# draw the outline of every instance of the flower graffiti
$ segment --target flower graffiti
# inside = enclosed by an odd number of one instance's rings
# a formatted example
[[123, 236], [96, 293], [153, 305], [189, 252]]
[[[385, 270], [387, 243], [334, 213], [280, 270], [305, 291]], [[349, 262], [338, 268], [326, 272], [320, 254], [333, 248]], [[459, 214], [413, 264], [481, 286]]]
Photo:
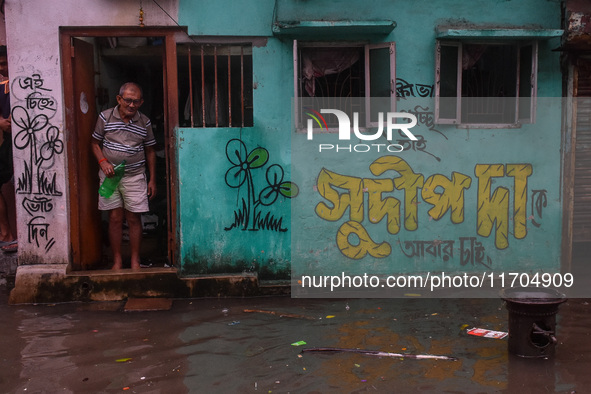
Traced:
[[284, 182], [284, 171], [282, 167], [276, 164], [274, 164], [267, 169], [266, 177], [268, 184], [261, 192], [259, 195], [259, 201], [261, 205], [268, 206], [273, 204], [277, 199], [281, 195], [287, 198], [295, 197], [298, 193], [298, 186], [291, 182]]
[[12, 121], [13, 144], [15, 149], [20, 151], [19, 159], [15, 159], [15, 163], [21, 160], [22, 166], [20, 170], [15, 166], [15, 190], [18, 195], [36, 195], [32, 198], [23, 197], [21, 203], [26, 212], [27, 240], [29, 245], [35, 249], [44, 249], [45, 254], [51, 250], [56, 243], [50, 223], [50, 217], [54, 208], [57, 204], [56, 198], [60, 198], [64, 195], [57, 187], [57, 170], [56, 165], [59, 161], [58, 156], [64, 152], [64, 144], [60, 137], [60, 130], [50, 122], [57, 110], [55, 99], [51, 95], [51, 89], [44, 87], [44, 81], [40, 72], [29, 76], [25, 75], [18, 76], [13, 80], [12, 93], [15, 100], [11, 113]]
[[269, 161], [269, 152], [264, 148], [258, 147], [249, 152], [243, 142], [237, 139], [231, 139], [226, 146], [226, 156], [232, 165], [225, 174], [225, 182], [229, 187], [239, 189], [246, 185], [246, 198], [242, 197], [242, 206], [234, 214], [234, 223], [225, 229], [226, 231], [240, 227], [244, 230], [256, 231], [261, 230], [271, 230], [283, 232], [288, 230], [282, 226], [282, 218], [276, 218], [268, 211], [264, 217], [260, 210], [260, 206], [268, 207], [274, 204], [280, 196], [287, 198], [292, 198], [297, 196], [299, 190], [296, 184], [284, 180], [284, 170], [279, 164], [273, 164], [267, 168], [265, 177], [267, 184], [257, 195], [255, 191], [255, 184], [252, 171], [263, 167]]
[[[31, 193], [33, 190], [33, 179], [36, 174], [38, 193], [60, 196], [63, 194], [56, 189], [56, 178], [55, 174], [50, 178], [43, 169], [43, 162], [51, 160], [56, 153], [60, 154], [63, 150], [63, 143], [59, 138], [59, 130], [54, 126], [50, 125], [48, 117], [44, 114], [39, 114], [33, 117], [27, 111], [23, 106], [15, 106], [12, 111], [12, 117], [16, 132], [14, 139], [14, 146], [18, 149], [22, 150], [29, 149], [28, 161], [25, 159], [25, 168], [22, 175], [17, 179], [17, 193]], [[38, 132], [43, 130], [48, 126], [45, 135], [47, 141], [41, 144], [41, 146], [38, 150], [37, 145], [39, 139]]]
[[36, 161], [36, 155], [37, 151], [35, 146], [36, 142], [35, 133], [45, 128], [48, 123], [48, 119], [46, 115], [40, 114], [31, 119], [29, 114], [22, 106], [16, 106], [12, 112], [12, 120], [18, 130], [15, 136], [14, 143], [15, 147], [19, 149], [24, 149], [30, 145], [31, 146], [30, 150], [31, 162]]
[[48, 161], [52, 159], [55, 154], [61, 154], [63, 150], [63, 142], [59, 138], [59, 132], [56, 126], [51, 126], [46, 133], [46, 137], [47, 141], [41, 146], [40, 151], [40, 158], [37, 160], [43, 160]]

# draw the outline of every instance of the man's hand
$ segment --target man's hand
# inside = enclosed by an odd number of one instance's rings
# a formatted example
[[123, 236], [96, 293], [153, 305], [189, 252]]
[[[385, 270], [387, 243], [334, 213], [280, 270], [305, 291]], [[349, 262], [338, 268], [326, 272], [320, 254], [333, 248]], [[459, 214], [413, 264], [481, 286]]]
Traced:
[[7, 118], [3, 118], [1, 115], [0, 117], [0, 130], [3, 132], [10, 132], [11, 128], [11, 118], [10, 116]]
[[157, 193], [157, 189], [155, 180], [150, 180], [148, 183], [148, 194], [149, 200], [151, 200], [155, 197]]
[[150, 147], [145, 147], [145, 151], [146, 159], [148, 167], [149, 177], [150, 181], [148, 183], [148, 195], [150, 201], [155, 197], [157, 192], [156, 181], [156, 156], [155, 151], [153, 146], [148, 146]]
[[99, 165], [104, 174], [109, 178], [114, 176], [115, 174], [114, 168], [112, 164], [108, 161], [107, 160], [103, 160]]

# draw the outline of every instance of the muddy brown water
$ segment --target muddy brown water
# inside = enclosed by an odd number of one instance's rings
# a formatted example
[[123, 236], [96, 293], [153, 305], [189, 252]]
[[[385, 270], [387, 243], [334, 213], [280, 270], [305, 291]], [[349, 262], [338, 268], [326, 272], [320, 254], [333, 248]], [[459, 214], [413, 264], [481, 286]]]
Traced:
[[[373, 392], [396, 393], [591, 393], [591, 306], [587, 300], [568, 300], [558, 312], [556, 355], [548, 359], [525, 359], [508, 354], [506, 339], [491, 339], [466, 335], [467, 326], [507, 331], [508, 313], [501, 299], [293, 299], [286, 297], [235, 299], [209, 299], [175, 300], [169, 311], [125, 312], [122, 303], [107, 303], [6, 306], [6, 294], [2, 294], [0, 306], [0, 393], [352, 393]], [[396, 353], [456, 356], [457, 361], [379, 357], [355, 353], [302, 353], [302, 348], [331, 347], [374, 350]], [[306, 343], [295, 347], [300, 340]]]

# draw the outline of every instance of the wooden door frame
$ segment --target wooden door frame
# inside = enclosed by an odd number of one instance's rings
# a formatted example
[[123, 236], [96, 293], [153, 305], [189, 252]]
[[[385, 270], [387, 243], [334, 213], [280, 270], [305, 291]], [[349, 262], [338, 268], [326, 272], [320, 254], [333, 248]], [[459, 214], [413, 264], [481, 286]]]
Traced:
[[63, 91], [64, 95], [65, 133], [66, 137], [69, 192], [69, 223], [70, 245], [69, 267], [72, 267], [72, 262], [80, 259], [80, 230], [77, 218], [80, 207], [77, 198], [72, 198], [72, 190], [77, 190], [78, 185], [77, 172], [70, 170], [76, 166], [73, 151], [76, 147], [70, 143], [70, 135], [76, 128], [75, 116], [76, 100], [74, 92], [72, 39], [76, 37], [115, 37], [119, 36], [130, 37], [164, 37], [163, 72], [163, 86], [164, 122], [167, 182], [167, 200], [168, 204], [167, 213], [167, 231], [168, 257], [172, 265], [178, 266], [176, 259], [178, 255], [177, 212], [178, 180], [176, 152], [176, 143], [174, 130], [178, 127], [179, 114], [176, 39], [177, 34], [187, 34], [186, 27], [167, 26], [157, 27], [109, 26], [69, 26], [59, 28]]

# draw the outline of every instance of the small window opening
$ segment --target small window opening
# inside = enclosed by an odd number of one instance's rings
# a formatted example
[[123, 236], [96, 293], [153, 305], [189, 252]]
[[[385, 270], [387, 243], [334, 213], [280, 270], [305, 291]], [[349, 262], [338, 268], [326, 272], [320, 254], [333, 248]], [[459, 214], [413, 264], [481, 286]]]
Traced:
[[484, 43], [448, 42], [438, 41], [437, 47], [436, 98], [436, 123], [446, 123], [472, 125], [515, 125], [534, 122], [537, 69], [537, 44], [529, 42], [525, 43]]
[[178, 58], [178, 66], [180, 103], [181, 107], [179, 124], [184, 127], [253, 127], [253, 92], [252, 48], [250, 44], [245, 45], [207, 44], [182, 44], [177, 48]]

